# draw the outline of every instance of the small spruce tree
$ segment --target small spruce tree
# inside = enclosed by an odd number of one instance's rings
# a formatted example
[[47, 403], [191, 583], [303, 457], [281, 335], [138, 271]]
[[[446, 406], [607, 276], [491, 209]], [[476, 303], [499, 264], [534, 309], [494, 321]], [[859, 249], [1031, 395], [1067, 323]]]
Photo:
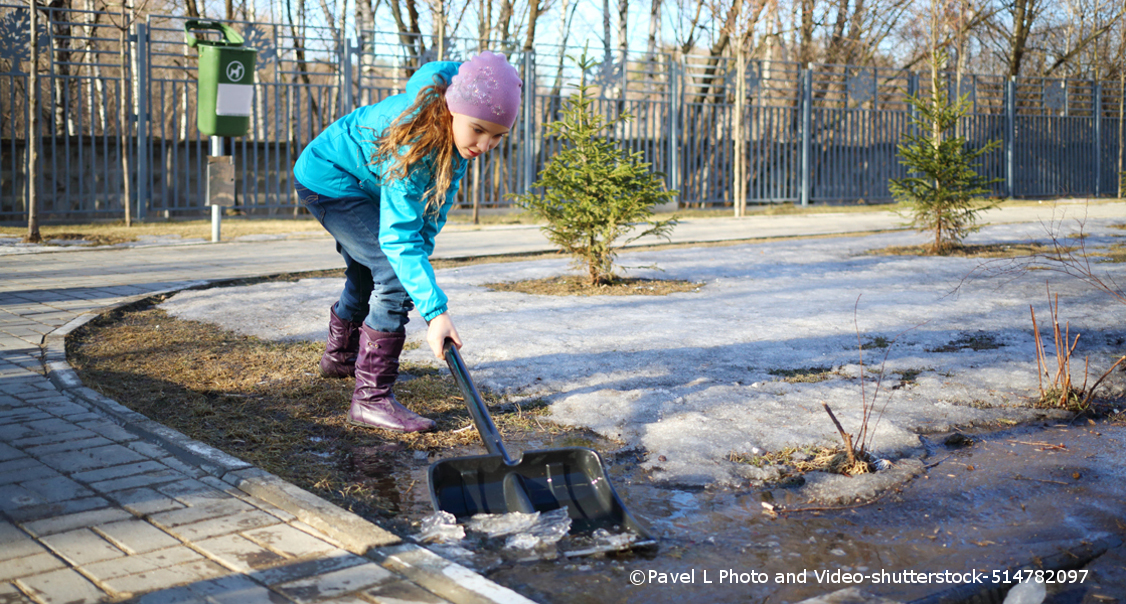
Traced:
[[889, 181], [889, 187], [894, 197], [910, 206], [911, 226], [922, 232], [934, 232], [934, 241], [929, 250], [934, 254], [942, 254], [960, 246], [965, 236], [977, 229], [976, 223], [980, 213], [997, 205], [981, 197], [991, 192], [988, 186], [1002, 179], [986, 179], [974, 170], [979, 158], [1000, 145], [1000, 141], [994, 140], [977, 149], [971, 148], [964, 137], [957, 134], [955, 128], [959, 120], [971, 110], [967, 95], [951, 100], [938, 76], [938, 68], [946, 62], [946, 53], [941, 50], [932, 54], [932, 89], [929, 97], [919, 94], [908, 97], [908, 102], [916, 111], [911, 124], [916, 127], [904, 136], [898, 147], [899, 161], [915, 175]]
[[[574, 259], [576, 267], [586, 269], [591, 285], [609, 284], [614, 280], [613, 265], [619, 248], [643, 236], [655, 235], [667, 238], [676, 223], [675, 217], [664, 221], [652, 220], [654, 206], [675, 198], [676, 191], [666, 190], [660, 173], [651, 172], [640, 152], [625, 153], [603, 134], [633, 117], [623, 112], [617, 119], [609, 120], [594, 112], [590, 85], [586, 83], [585, 74], [596, 65], [584, 52], [576, 62], [584, 75], [576, 92], [565, 101], [560, 120], [547, 124], [548, 132], [563, 141], [563, 149], [550, 158], [532, 187], [542, 188], [543, 194], [528, 193], [514, 197], [519, 205], [547, 224], [542, 229], [550, 241]], [[637, 225], [644, 225], [625, 239], [620, 240]]]

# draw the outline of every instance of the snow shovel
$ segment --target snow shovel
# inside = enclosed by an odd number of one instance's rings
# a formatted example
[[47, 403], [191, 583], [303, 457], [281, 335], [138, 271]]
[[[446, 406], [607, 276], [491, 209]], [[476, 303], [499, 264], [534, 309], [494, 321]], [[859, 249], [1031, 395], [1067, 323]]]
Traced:
[[459, 519], [479, 514], [492, 514], [546, 512], [567, 506], [574, 533], [589, 533], [601, 528], [614, 533], [630, 531], [638, 535], [629, 548], [654, 547], [657, 541], [627, 511], [606, 476], [598, 454], [591, 449], [578, 447], [525, 451], [519, 460], [513, 460], [507, 452], [485, 404], [470, 377], [461, 356], [451, 340], [446, 340], [444, 350], [447, 364], [464, 397], [465, 403], [489, 454], [437, 460], [429, 469], [430, 497], [435, 509], [450, 513]]

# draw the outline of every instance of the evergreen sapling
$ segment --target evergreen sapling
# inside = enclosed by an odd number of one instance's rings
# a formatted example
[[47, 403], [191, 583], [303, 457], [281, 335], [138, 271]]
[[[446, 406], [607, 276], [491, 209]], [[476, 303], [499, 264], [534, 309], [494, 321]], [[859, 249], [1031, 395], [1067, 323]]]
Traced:
[[584, 74], [597, 65], [584, 52], [576, 62], [584, 76], [576, 91], [564, 103], [560, 119], [546, 125], [548, 133], [562, 142], [562, 149], [550, 158], [532, 187], [543, 190], [542, 196], [531, 192], [514, 197], [519, 205], [547, 224], [542, 229], [549, 240], [574, 259], [575, 266], [586, 271], [591, 285], [610, 284], [615, 279], [613, 268], [618, 249], [644, 236], [653, 235], [668, 239], [677, 219], [653, 220], [653, 207], [675, 199], [677, 192], [666, 190], [661, 173], [652, 172], [640, 152], [626, 153], [604, 134], [633, 117], [624, 111], [615, 119], [609, 120], [594, 111], [594, 100]]
[[916, 110], [911, 122], [914, 128], [904, 136], [898, 147], [899, 160], [914, 175], [890, 181], [889, 187], [894, 197], [910, 206], [912, 227], [922, 232], [934, 232], [930, 253], [941, 254], [960, 246], [964, 237], [977, 229], [976, 223], [980, 213], [997, 205], [981, 197], [990, 193], [989, 186], [1002, 179], [988, 179], [978, 174], [974, 169], [980, 157], [998, 147], [1001, 141], [994, 140], [977, 149], [970, 148], [965, 137], [956, 134], [955, 127], [960, 119], [970, 112], [971, 105], [966, 94], [952, 101], [937, 75], [937, 66], [945, 63], [945, 52], [939, 51], [932, 60], [932, 90], [929, 96], [919, 94], [908, 97], [908, 102]]

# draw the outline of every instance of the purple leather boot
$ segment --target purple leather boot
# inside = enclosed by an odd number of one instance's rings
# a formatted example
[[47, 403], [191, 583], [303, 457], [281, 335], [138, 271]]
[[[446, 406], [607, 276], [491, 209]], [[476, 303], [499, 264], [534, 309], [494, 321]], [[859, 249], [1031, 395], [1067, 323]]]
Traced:
[[359, 349], [360, 327], [363, 323], [347, 321], [338, 317], [332, 307], [330, 313], [329, 332], [325, 351], [319, 363], [321, 374], [325, 377], [350, 377], [355, 375], [355, 366]]
[[373, 427], [402, 432], [414, 432], [431, 430], [436, 425], [434, 421], [420, 416], [406, 408], [397, 401], [392, 391], [392, 386], [398, 375], [399, 359], [405, 340], [405, 333], [377, 332], [363, 323], [360, 328], [359, 352], [355, 367], [356, 385], [348, 415], [349, 423], [362, 426]]

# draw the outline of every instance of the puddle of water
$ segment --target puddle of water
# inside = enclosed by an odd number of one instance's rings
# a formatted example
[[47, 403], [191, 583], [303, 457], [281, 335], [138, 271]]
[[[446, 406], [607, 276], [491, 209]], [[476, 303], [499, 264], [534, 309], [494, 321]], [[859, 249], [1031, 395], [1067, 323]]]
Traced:
[[[896, 572], [937, 573], [1000, 572], [1058, 552], [1060, 544], [1126, 533], [1126, 426], [1101, 424], [1080, 426], [1035, 426], [975, 437], [971, 447], [946, 447], [938, 437], [929, 443], [924, 474], [870, 504], [849, 509], [828, 509], [789, 513], [783, 510], [800, 506], [798, 489], [692, 490], [656, 486], [630, 462], [611, 463], [608, 474], [629, 510], [645, 520], [661, 539], [661, 549], [653, 556], [626, 555], [518, 563], [500, 560], [486, 552], [460, 561], [483, 571], [490, 578], [540, 602], [563, 603], [604, 602], [792, 602], [856, 585], [844, 582], [850, 572], [864, 575], [861, 589], [906, 602], [951, 587], [947, 584], [872, 584], [873, 574], [887, 582], [905, 578]], [[1085, 583], [1049, 586], [1047, 603], [1126, 601], [1126, 548], [1118, 547], [1089, 565]], [[431, 513], [425, 487], [426, 460], [418, 460], [409, 471], [416, 486], [399, 499], [404, 512], [417, 519]], [[783, 514], [770, 516], [762, 501], [771, 501]], [[640, 572], [641, 586], [630, 582]]]

